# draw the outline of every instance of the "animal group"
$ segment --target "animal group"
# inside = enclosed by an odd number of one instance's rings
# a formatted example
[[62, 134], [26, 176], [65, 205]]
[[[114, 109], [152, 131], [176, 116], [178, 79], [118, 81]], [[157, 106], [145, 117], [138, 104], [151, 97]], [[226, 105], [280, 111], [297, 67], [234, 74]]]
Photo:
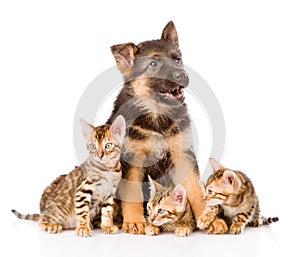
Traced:
[[88, 157], [81, 165], [75, 167], [70, 173], [57, 177], [44, 191], [41, 198], [39, 214], [21, 214], [15, 210], [11, 211], [19, 218], [37, 221], [41, 228], [51, 233], [58, 233], [65, 229], [76, 229], [77, 236], [92, 236], [92, 229], [99, 227], [103, 233], [112, 234], [117, 233], [121, 227], [124, 233], [156, 235], [162, 232], [173, 232], [178, 236], [187, 236], [197, 228], [205, 233], [220, 234], [228, 233], [241, 234], [246, 226], [257, 226], [278, 221], [277, 217], [266, 218], [260, 214], [259, 202], [252, 182], [243, 172], [226, 168], [215, 159], [210, 158], [213, 172], [204, 186], [200, 186], [200, 174], [193, 146], [191, 126], [183, 90], [189, 85], [189, 78], [184, 68], [176, 28], [171, 20], [164, 28], [160, 39], [141, 42], [137, 45], [131, 42], [112, 46], [111, 50], [117, 65], [124, 78], [124, 84], [114, 103], [112, 113], [105, 125], [95, 127], [81, 119], [82, 133], [86, 142]]

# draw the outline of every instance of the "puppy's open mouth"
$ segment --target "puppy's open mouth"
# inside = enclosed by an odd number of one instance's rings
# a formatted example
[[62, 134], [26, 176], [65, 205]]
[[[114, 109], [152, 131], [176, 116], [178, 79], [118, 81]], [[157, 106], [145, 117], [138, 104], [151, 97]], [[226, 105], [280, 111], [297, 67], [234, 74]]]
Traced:
[[165, 96], [165, 98], [175, 99], [179, 101], [181, 101], [183, 99], [184, 95], [183, 90], [183, 86], [178, 86], [174, 88], [173, 89], [164, 91], [160, 91], [159, 95]]

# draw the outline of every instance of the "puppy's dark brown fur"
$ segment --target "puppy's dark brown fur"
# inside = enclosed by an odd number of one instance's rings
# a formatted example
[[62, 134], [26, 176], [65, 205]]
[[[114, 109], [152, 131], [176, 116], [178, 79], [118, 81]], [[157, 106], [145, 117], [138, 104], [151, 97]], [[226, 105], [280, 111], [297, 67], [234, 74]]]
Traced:
[[[119, 186], [119, 193], [122, 201], [123, 231], [135, 234], [143, 234], [145, 223], [143, 204], [145, 198], [143, 182], [147, 182], [148, 175], [164, 184], [171, 182], [175, 184], [182, 183], [187, 191], [187, 195], [195, 217], [197, 221], [204, 208], [203, 195], [199, 185], [199, 171], [192, 144], [192, 136], [190, 126], [190, 120], [184, 100], [183, 90], [189, 83], [188, 77], [183, 67], [178, 42], [178, 36], [174, 25], [171, 20], [163, 30], [161, 39], [157, 40], [146, 41], [139, 44], [129, 43], [112, 46], [111, 49], [119, 69], [124, 77], [124, 86], [114, 104], [114, 108], [108, 124], [112, 122], [116, 116], [121, 114], [125, 117], [128, 131], [123, 147], [122, 162], [123, 179]], [[213, 225], [222, 226], [222, 223]]]

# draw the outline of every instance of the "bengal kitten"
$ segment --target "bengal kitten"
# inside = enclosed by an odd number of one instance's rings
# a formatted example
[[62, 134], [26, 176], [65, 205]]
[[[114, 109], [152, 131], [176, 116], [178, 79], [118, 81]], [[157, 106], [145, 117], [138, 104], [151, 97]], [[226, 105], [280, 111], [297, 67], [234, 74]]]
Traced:
[[117, 187], [121, 178], [121, 170], [120, 157], [121, 149], [125, 134], [126, 125], [123, 116], [118, 116], [112, 124], [94, 127], [81, 119], [81, 124], [84, 137], [86, 140], [89, 153], [87, 160], [68, 174], [60, 176], [51, 183], [43, 192], [40, 203], [40, 214], [33, 214], [23, 215], [14, 210], [11, 211], [19, 218], [37, 221], [41, 228], [51, 233], [57, 233], [64, 229], [76, 228], [77, 236], [91, 236], [91, 232], [93, 219], [101, 213], [101, 226], [103, 233], [117, 233], [118, 227], [113, 224], [114, 200]]
[[150, 186], [150, 198], [147, 204], [148, 218], [148, 224], [145, 229], [146, 235], [157, 235], [160, 231], [169, 232], [175, 232], [175, 235], [183, 237], [187, 236], [193, 231], [196, 226], [190, 205], [187, 200], [186, 191], [184, 187], [180, 184], [173, 189], [164, 187], [153, 180], [149, 176]]
[[213, 222], [217, 215], [223, 215], [224, 218], [229, 226], [229, 233], [234, 234], [241, 234], [245, 226], [247, 225], [255, 227], [262, 225], [267, 225], [273, 222], [277, 222], [280, 218], [276, 217], [271, 217], [267, 218], [260, 215], [259, 201], [252, 183], [250, 179], [241, 171], [234, 171], [226, 168], [221, 165], [214, 159], [210, 157], [210, 162], [213, 168], [214, 172], [208, 179], [205, 186], [205, 193], [206, 207], [203, 214], [198, 222], [198, 227], [208, 233], [214, 233], [213, 228], [208, 226]]

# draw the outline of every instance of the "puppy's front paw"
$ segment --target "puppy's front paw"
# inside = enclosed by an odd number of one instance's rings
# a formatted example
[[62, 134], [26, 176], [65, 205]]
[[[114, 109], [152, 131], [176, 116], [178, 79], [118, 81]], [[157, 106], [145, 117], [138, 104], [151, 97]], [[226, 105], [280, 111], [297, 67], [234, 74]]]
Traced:
[[123, 222], [122, 228], [123, 232], [133, 234], [145, 234], [145, 222]]

